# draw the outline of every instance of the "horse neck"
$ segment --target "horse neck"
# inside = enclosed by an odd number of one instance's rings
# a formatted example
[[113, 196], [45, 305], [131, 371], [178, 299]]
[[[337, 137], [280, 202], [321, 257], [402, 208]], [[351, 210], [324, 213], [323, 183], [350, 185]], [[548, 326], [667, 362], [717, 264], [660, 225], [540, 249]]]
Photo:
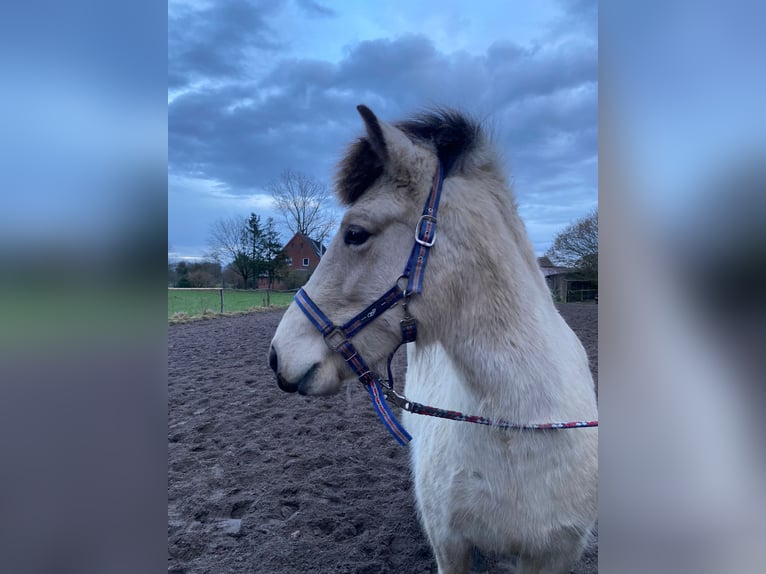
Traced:
[[[455, 380], [461, 380], [467, 395], [490, 410], [493, 403], [504, 416], [537, 417], [549, 414], [557, 393], [554, 373], [550, 372], [550, 357], [562, 340], [558, 315], [545, 282], [538, 270], [534, 253], [514, 209], [494, 219], [506, 222], [491, 233], [471, 231], [463, 238], [471, 237], [472, 253], [462, 259], [460, 274], [450, 271], [453, 279], [450, 283], [446, 273], [435, 273], [446, 281], [436, 299], [441, 299], [440, 309], [450, 309], [448, 313], [434, 309], [431, 316], [437, 318], [425, 334], [424, 343], [434, 342], [444, 348], [456, 373]], [[458, 235], [451, 243], [465, 245]], [[412, 359], [419, 360], [416, 352]]]

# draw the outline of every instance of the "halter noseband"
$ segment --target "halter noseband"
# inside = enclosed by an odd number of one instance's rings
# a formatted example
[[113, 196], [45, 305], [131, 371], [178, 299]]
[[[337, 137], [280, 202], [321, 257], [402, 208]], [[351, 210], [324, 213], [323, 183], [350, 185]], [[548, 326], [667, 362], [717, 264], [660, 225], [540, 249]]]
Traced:
[[[442, 189], [443, 168], [440, 162], [434, 176], [433, 183], [422, 214], [418, 220], [415, 230], [415, 241], [409, 258], [402, 274], [391, 288], [374, 302], [342, 326], [337, 326], [324, 314], [302, 288], [296, 293], [295, 302], [321, 334], [329, 348], [341, 355], [371, 395], [374, 406], [381, 420], [399, 444], [406, 445], [412, 438], [396, 419], [383, 397], [392, 395], [393, 389], [388, 386], [384, 389], [379, 376], [372, 372], [353, 345], [350, 339], [385, 311], [394, 306], [400, 300], [404, 300], [405, 317], [400, 322], [402, 341], [399, 345], [415, 341], [417, 334], [416, 322], [409, 314], [407, 305], [410, 295], [422, 293], [423, 279], [430, 249], [434, 245], [437, 220], [436, 216]], [[406, 279], [407, 284], [404, 290], [399, 285]]]

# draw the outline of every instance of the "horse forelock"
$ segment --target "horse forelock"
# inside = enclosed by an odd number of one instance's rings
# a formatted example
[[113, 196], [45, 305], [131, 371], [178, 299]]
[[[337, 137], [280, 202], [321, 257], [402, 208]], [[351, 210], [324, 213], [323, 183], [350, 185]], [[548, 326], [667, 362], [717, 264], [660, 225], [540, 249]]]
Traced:
[[340, 162], [336, 178], [336, 189], [339, 200], [346, 205], [351, 205], [368, 189], [373, 185], [383, 172], [383, 164], [380, 158], [374, 151], [369, 141], [365, 138], [358, 138], [350, 147], [344, 158]]
[[[437, 109], [419, 114], [407, 120], [393, 124], [415, 142], [432, 146], [442, 164], [445, 178], [459, 170], [461, 161], [471, 153], [481, 139], [482, 131], [478, 122], [460, 112], [449, 109]], [[352, 143], [340, 164], [336, 176], [336, 189], [340, 202], [350, 206], [369, 189], [383, 173], [383, 163], [365, 136]]]

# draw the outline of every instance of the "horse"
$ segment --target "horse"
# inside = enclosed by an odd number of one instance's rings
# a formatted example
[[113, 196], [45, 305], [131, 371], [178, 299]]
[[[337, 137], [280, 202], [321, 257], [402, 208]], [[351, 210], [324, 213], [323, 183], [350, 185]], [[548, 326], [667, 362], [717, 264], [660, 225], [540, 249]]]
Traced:
[[[393, 124], [380, 120], [367, 106], [358, 106], [366, 133], [351, 144], [340, 163], [335, 182], [337, 196], [346, 209], [339, 230], [302, 292], [286, 311], [271, 342], [269, 361], [281, 390], [310, 396], [338, 393], [347, 384], [373, 376], [348, 367], [361, 355], [372, 373], [383, 372], [387, 357], [402, 343], [402, 321], [416, 322], [417, 338], [407, 346], [407, 368], [404, 392], [410, 400], [523, 424], [543, 421], [597, 418], [595, 389], [584, 347], [557, 311], [539, 267], [503, 168], [499, 153], [481, 124], [456, 110], [434, 109]], [[517, 556], [517, 572], [525, 574], [565, 574], [580, 558], [596, 521], [597, 481], [597, 428], [541, 431], [505, 430], [402, 412], [402, 424], [412, 438], [409, 447], [417, 511], [441, 574], [468, 573], [474, 551]], [[364, 311], [375, 318], [349, 340], [330, 341], [339, 331], [318, 332], [317, 321], [306, 314], [306, 300], [339, 325]], [[401, 267], [414, 244], [420, 244], [428, 246], [428, 266], [422, 276], [422, 290], [401, 289]], [[441, 195], [438, 216], [421, 215], [422, 207], [437, 186]], [[394, 303], [368, 305], [393, 283]], [[344, 344], [354, 351], [342, 356], [334, 351]], [[424, 225], [432, 236], [423, 241]]]

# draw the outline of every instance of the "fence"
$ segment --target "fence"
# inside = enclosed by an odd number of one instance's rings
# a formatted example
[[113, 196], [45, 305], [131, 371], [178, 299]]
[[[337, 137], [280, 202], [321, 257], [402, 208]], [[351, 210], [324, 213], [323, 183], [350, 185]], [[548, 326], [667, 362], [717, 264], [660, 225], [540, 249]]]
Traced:
[[598, 293], [598, 289], [581, 289], [579, 290], [569, 290], [567, 293], [567, 302], [574, 302], [593, 301], [597, 299]]
[[184, 315], [189, 317], [216, 314], [241, 312], [256, 308], [271, 307], [283, 307], [288, 305], [292, 300], [296, 290], [284, 291], [279, 291], [264, 289], [248, 290], [225, 289], [220, 287], [212, 288], [170, 288], [168, 290], [168, 318]]

